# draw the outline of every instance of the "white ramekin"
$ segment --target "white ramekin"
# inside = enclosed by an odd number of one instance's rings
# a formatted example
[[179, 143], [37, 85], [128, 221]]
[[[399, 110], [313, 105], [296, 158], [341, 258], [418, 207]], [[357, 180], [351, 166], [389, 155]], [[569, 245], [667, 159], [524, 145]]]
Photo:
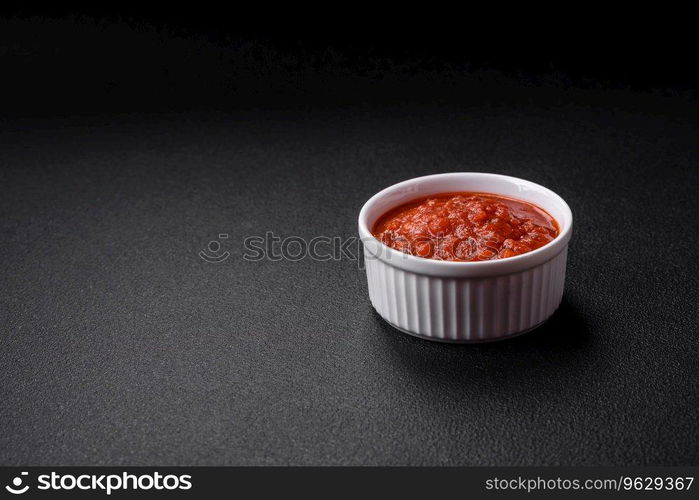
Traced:
[[[551, 316], [561, 302], [564, 288], [567, 248], [572, 232], [572, 213], [565, 201], [549, 189], [525, 180], [497, 174], [464, 172], [433, 175], [411, 179], [386, 188], [367, 201], [359, 213], [359, 232], [363, 245], [370, 300], [377, 312], [394, 327], [407, 333], [431, 340], [450, 342], [475, 342], [501, 339], [529, 331], [542, 323]], [[414, 199], [434, 194], [458, 191], [487, 192], [511, 197], [530, 202], [544, 209], [556, 219], [560, 227], [560, 234], [553, 241], [531, 252], [505, 259], [479, 262], [451, 262], [421, 258], [394, 250], [373, 237], [371, 229], [378, 218], [389, 210]]]

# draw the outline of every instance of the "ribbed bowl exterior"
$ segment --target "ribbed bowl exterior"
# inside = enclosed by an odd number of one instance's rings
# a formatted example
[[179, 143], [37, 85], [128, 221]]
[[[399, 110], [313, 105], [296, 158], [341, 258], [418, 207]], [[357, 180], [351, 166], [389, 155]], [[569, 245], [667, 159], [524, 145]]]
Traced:
[[499, 276], [477, 277], [437, 277], [407, 271], [377, 258], [365, 249], [365, 263], [370, 299], [373, 306], [382, 317], [394, 326], [408, 333], [434, 340], [449, 342], [473, 342], [494, 340], [511, 336], [529, 330], [543, 322], [552, 315], [561, 302], [564, 289], [567, 249], [567, 243], [559, 253], [546, 262], [522, 271]]

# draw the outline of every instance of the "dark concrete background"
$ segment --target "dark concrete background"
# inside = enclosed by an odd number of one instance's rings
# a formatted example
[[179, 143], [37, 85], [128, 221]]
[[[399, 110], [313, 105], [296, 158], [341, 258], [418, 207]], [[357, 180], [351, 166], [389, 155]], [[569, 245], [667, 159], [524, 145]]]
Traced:
[[[135, 62], [153, 71], [144, 77], [145, 98], [131, 87], [138, 78], [119, 74], [111, 87], [105, 74], [82, 69], [85, 53], [73, 48], [61, 56], [74, 73], [68, 75], [50, 67], [49, 47], [72, 45], [64, 26], [88, 30], [78, 40], [111, 46], [138, 33], [123, 27], [108, 35], [71, 20], [58, 20], [51, 44], [37, 36], [5, 46], [6, 63], [21, 71], [6, 85], [0, 136], [0, 464], [87, 465], [299, 464], [652, 465], [698, 464], [697, 220], [697, 101], [682, 85], [655, 88], [643, 79], [637, 86], [569, 83], [562, 77], [533, 72], [517, 76], [504, 70], [425, 68], [410, 76], [393, 67], [380, 75], [362, 73], [354, 66], [284, 69], [296, 85], [280, 76], [279, 57], [271, 56], [271, 74], [222, 78], [214, 47], [192, 36], [162, 43], [170, 62], [151, 67], [147, 56]], [[357, 213], [365, 200], [384, 186], [418, 175], [459, 170], [494, 172], [524, 177], [552, 188], [569, 202], [575, 217], [564, 303], [545, 326], [522, 337], [495, 344], [458, 346], [427, 343], [392, 330], [372, 310], [357, 261], [243, 261], [242, 238], [270, 231], [282, 236], [354, 236]], [[202, 67], [203, 81], [156, 76], [190, 49]], [[205, 262], [197, 254], [222, 232], [230, 236], [220, 242], [231, 256], [219, 265]], [[18, 33], [46, 34], [44, 21], [13, 19]], [[159, 101], [146, 99], [168, 80], [174, 84]], [[246, 49], [227, 47], [219, 54], [235, 62]], [[34, 79], [45, 70], [59, 83]], [[155, 48], [160, 37], [145, 34]]]

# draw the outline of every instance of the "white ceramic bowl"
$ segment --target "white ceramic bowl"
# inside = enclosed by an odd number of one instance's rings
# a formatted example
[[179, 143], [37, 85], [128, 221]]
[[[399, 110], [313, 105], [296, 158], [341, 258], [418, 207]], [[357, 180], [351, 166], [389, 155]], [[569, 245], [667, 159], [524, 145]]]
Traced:
[[[464, 172], [433, 175], [411, 179], [386, 188], [369, 199], [361, 209], [359, 217], [359, 232], [363, 245], [370, 300], [377, 312], [394, 327], [407, 333], [431, 340], [450, 342], [474, 342], [498, 340], [529, 331], [547, 320], [560, 304], [564, 288], [567, 248], [572, 232], [572, 213], [565, 201], [554, 192], [540, 185], [518, 178], [496, 174]], [[459, 191], [487, 192], [506, 196], [530, 202], [544, 209], [557, 220], [561, 232], [553, 241], [531, 252], [500, 260], [472, 262], [456, 262], [427, 259], [406, 254], [384, 245], [371, 234], [371, 229], [378, 218], [389, 210], [414, 199], [440, 193]]]

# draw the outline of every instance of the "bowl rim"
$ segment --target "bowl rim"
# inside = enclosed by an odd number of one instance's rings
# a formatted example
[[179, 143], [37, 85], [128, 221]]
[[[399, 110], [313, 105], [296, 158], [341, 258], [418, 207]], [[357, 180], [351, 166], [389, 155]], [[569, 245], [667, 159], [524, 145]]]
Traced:
[[[570, 207], [560, 195], [542, 185], [521, 178], [500, 174], [481, 172], [450, 172], [421, 176], [405, 180], [389, 186], [376, 193], [363, 204], [358, 217], [359, 234], [367, 257], [367, 253], [392, 266], [421, 274], [444, 276], [483, 276], [507, 274], [524, 270], [534, 267], [550, 260], [565, 250], [572, 235], [573, 217]], [[410, 255], [391, 248], [373, 236], [367, 224], [368, 210], [382, 198], [415, 183], [429, 179], [444, 178], [448, 177], [461, 178], [487, 177], [505, 180], [544, 192], [558, 204], [568, 222], [565, 226], [562, 221], [556, 218], [561, 231], [552, 241], [534, 250], [508, 258], [485, 261], [444, 261]], [[493, 194], [501, 194], [494, 190], [489, 192]]]

